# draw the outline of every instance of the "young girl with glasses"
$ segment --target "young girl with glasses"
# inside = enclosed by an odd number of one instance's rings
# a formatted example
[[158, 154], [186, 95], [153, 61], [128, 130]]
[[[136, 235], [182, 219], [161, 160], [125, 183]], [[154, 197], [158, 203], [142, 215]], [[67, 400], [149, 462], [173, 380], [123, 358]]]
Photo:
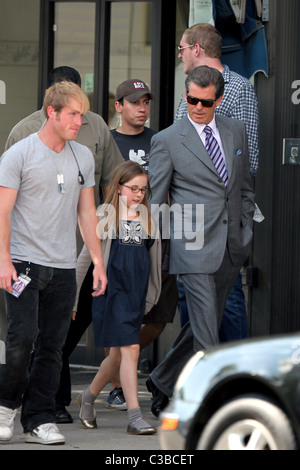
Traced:
[[[108, 283], [105, 294], [94, 298], [92, 310], [95, 342], [95, 346], [111, 348], [109, 354], [103, 361], [91, 384], [78, 398], [81, 423], [88, 428], [97, 428], [94, 403], [99, 393], [112, 379], [116, 373], [120, 372], [120, 379], [127, 405], [129, 420], [127, 433], [139, 435], [156, 433], [156, 429], [147, 423], [142, 416], [138, 400], [137, 367], [139, 355], [139, 333], [145, 311], [147, 291], [150, 308], [159, 296], [160, 290], [159, 268], [150, 263], [160, 263], [159, 240], [153, 238], [154, 230], [147, 199], [150, 194], [148, 175], [140, 165], [131, 161], [125, 161], [117, 167], [112, 177], [105, 202], [98, 214], [104, 221], [100, 227], [104, 260], [108, 258], [107, 269]], [[150, 270], [156, 273], [156, 278], [149, 283]]]

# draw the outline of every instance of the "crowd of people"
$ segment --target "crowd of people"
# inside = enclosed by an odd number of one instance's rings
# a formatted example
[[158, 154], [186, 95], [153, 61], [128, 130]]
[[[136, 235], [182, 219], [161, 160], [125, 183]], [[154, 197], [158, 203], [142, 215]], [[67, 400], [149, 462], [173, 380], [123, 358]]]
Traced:
[[[169, 400], [182, 367], [195, 352], [225, 341], [248, 336], [245, 302], [241, 286], [240, 270], [250, 254], [255, 201], [253, 182], [258, 165], [258, 116], [255, 92], [250, 82], [220, 63], [222, 37], [212, 25], [198, 24], [184, 31], [178, 48], [186, 76], [185, 87], [173, 125], [158, 132], [146, 126], [154, 96], [142, 78], [124, 80], [116, 89], [115, 108], [121, 124], [111, 132], [101, 116], [89, 111], [88, 98], [81, 88], [81, 78], [77, 71], [67, 66], [58, 67], [51, 72], [45, 94], [43, 108], [19, 122], [10, 133], [0, 163], [0, 288], [4, 290], [8, 323], [6, 342], [6, 363], [0, 366], [0, 442], [12, 439], [16, 412], [21, 406], [21, 419], [26, 441], [44, 444], [63, 444], [66, 440], [57, 427], [58, 423], [70, 423], [74, 420], [66, 408], [71, 402], [70, 356], [88, 326], [93, 325], [96, 347], [105, 349], [105, 357], [90, 385], [78, 396], [79, 418], [84, 428], [97, 429], [95, 401], [101, 390], [110, 383], [111, 390], [105, 406], [128, 411], [127, 433], [135, 435], [155, 434], [157, 428], [144, 419], [138, 401], [137, 367], [140, 351], [159, 337], [167, 323], [172, 323], [178, 306], [181, 328], [170, 351], [151, 373], [145, 384], [152, 395], [151, 413], [157, 417]], [[169, 216], [167, 235], [163, 225]]]

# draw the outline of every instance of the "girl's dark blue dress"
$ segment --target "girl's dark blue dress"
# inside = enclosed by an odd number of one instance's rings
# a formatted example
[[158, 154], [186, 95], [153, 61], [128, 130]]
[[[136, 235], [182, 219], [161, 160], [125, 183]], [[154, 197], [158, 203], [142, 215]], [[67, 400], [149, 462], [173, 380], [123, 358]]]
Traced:
[[136, 221], [120, 221], [120, 237], [112, 240], [107, 270], [108, 283], [105, 294], [93, 299], [92, 311], [94, 332], [95, 346], [100, 347], [116, 347], [139, 343], [139, 334], [144, 314], [150, 269], [150, 261], [149, 250], [154, 241], [145, 236], [140, 223]]

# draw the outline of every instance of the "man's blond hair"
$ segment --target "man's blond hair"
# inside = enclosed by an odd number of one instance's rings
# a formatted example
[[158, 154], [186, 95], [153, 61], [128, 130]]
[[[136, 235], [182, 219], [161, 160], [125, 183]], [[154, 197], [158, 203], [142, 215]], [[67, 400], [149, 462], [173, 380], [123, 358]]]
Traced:
[[56, 112], [60, 112], [64, 107], [68, 106], [70, 99], [74, 99], [81, 103], [82, 107], [81, 113], [85, 115], [88, 111], [90, 106], [88, 97], [78, 85], [72, 82], [66, 81], [62, 81], [54, 84], [45, 91], [45, 94], [43, 108], [46, 118], [47, 116], [47, 110], [49, 106], [52, 106]]

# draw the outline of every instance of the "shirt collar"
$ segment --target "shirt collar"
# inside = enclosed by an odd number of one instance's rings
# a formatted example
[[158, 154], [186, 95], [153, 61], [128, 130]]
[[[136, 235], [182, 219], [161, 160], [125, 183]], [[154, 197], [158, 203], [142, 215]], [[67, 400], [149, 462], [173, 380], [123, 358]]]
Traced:
[[217, 124], [216, 126], [215, 116], [213, 119], [209, 124], [200, 124], [195, 122], [191, 119], [189, 115], [188, 114], [188, 118], [192, 124], [195, 128], [198, 134], [201, 135], [201, 134], [207, 125], [212, 128], [213, 134], [216, 134], [217, 130]]
[[227, 84], [230, 80], [230, 71], [229, 67], [225, 64], [223, 64], [224, 70], [223, 68], [222, 74], [225, 84]]

